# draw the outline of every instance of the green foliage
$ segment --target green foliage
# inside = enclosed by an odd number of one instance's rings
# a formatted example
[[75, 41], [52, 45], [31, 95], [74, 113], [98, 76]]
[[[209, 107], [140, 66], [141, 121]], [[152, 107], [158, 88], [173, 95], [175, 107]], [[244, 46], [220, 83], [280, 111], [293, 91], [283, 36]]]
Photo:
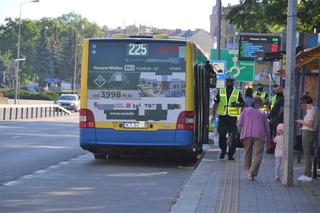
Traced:
[[50, 47], [48, 38], [46, 34], [46, 28], [44, 25], [41, 30], [40, 37], [40, 38], [35, 48], [34, 55], [33, 68], [34, 72], [38, 74], [39, 77], [43, 78], [47, 76], [53, 76], [53, 61]]
[[[240, 4], [232, 8], [230, 12], [225, 18], [230, 21], [230, 23], [235, 25], [238, 30], [242, 32], [265, 33], [278, 33], [282, 32], [286, 29], [287, 17], [287, 12], [288, 0], [240, 0]], [[319, 13], [320, 7], [320, 0], [299, 0], [298, 3], [298, 16], [297, 20], [298, 24], [297, 27], [298, 31], [312, 32], [314, 28], [318, 27], [319, 29], [320, 23], [320, 17]]]
[[[49, 91], [41, 93], [31, 91], [20, 89], [19, 92], [19, 98], [21, 99], [40, 100], [56, 100], [59, 96], [59, 92], [55, 92]], [[8, 98], [13, 99], [15, 94], [15, 90], [13, 89], [9, 89], [5, 88], [7, 89], [0, 89], [0, 92], [5, 94], [3, 95]]]
[[298, 25], [297, 27], [300, 32], [313, 32], [314, 28], [317, 28], [319, 31], [320, 25], [320, 15], [319, 10], [320, 12], [320, 0], [301, 0], [298, 6]]
[[[98, 25], [89, 21], [80, 15], [72, 13], [68, 13], [57, 18], [43, 18], [37, 21], [23, 19], [21, 23], [21, 42], [20, 46], [21, 52], [20, 57], [26, 58], [26, 61], [20, 63], [19, 75], [22, 83], [30, 81], [39, 81], [41, 77], [47, 76], [60, 78], [65, 81], [69, 81], [73, 79], [74, 64], [76, 61], [76, 69], [80, 71], [82, 50], [81, 46], [84, 38], [97, 37], [103, 37], [104, 33]], [[0, 25], [0, 57], [4, 57], [4, 54], [10, 54], [9, 62], [17, 58], [18, 25], [19, 26], [18, 19], [7, 18], [4, 23]], [[14, 69], [14, 64], [9, 65], [10, 70]], [[80, 75], [78, 71], [78, 80]]]
[[211, 132], [215, 131], [214, 130], [213, 124], [210, 122], [209, 123], [208, 131]]

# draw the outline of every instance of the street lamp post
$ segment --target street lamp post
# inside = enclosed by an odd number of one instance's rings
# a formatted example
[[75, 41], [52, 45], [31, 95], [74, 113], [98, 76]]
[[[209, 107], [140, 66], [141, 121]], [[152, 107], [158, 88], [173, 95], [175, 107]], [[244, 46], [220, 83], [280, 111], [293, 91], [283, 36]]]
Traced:
[[20, 59], [20, 49], [21, 31], [21, 9], [23, 4], [32, 3], [37, 3], [40, 1], [38, 0], [30, 0], [32, 1], [22, 2], [20, 3], [19, 12], [18, 35], [17, 52], [17, 56], [15, 61], [16, 61], [15, 78], [15, 95], [14, 104], [17, 104], [18, 91], [19, 85], [19, 61], [22, 60], [26, 60], [24, 59]]

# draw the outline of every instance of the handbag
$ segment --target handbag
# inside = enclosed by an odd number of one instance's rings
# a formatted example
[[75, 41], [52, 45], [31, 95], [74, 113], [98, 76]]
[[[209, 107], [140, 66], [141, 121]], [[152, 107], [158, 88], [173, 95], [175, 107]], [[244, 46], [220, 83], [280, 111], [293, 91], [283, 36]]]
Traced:
[[227, 140], [227, 144], [230, 146], [238, 148], [243, 148], [243, 144], [241, 140], [240, 139], [240, 133], [238, 132], [234, 133], [230, 133]]
[[276, 145], [276, 143], [272, 140], [274, 139], [270, 139], [267, 143], [267, 146], [266, 153], [270, 154], [274, 154], [275, 149]]

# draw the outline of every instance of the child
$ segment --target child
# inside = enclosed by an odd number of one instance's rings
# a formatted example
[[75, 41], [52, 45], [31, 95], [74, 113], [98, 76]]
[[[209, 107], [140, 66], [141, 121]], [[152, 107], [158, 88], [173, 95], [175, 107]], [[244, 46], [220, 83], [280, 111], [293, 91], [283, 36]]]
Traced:
[[284, 127], [283, 123], [279, 123], [277, 127], [277, 135], [274, 139], [274, 141], [276, 144], [274, 155], [275, 155], [275, 181], [279, 181], [280, 179], [280, 170], [282, 162], [283, 144], [283, 135]]

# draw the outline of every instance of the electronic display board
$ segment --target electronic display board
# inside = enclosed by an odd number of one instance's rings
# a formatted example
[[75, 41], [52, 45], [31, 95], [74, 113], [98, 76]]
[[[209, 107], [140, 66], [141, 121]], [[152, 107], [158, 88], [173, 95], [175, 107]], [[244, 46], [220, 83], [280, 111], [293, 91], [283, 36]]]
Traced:
[[239, 40], [239, 60], [250, 60], [263, 59], [264, 54], [267, 53], [280, 52], [281, 42], [280, 36], [273, 35], [245, 34], [241, 34]]

